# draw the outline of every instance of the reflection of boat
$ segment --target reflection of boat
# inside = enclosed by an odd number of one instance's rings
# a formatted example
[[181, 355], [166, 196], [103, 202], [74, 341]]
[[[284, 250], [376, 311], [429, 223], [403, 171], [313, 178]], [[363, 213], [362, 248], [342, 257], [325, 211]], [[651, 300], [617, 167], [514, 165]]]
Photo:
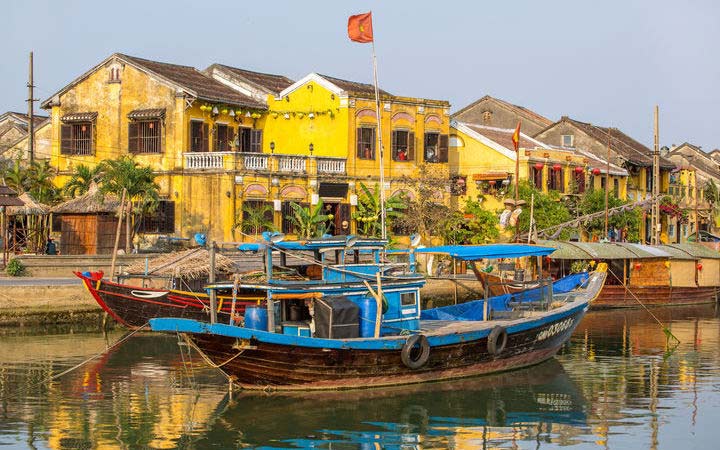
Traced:
[[551, 360], [531, 368], [500, 374], [423, 385], [386, 388], [349, 392], [273, 393], [269, 395], [242, 393], [220, 406], [205, 434], [193, 443], [199, 448], [211, 445], [223, 448], [247, 446], [279, 445], [285, 447], [326, 447], [319, 440], [331, 441], [341, 446], [364, 443], [373, 448], [374, 443], [383, 447], [395, 442], [408, 444], [422, 434], [424, 440], [434, 436], [438, 439], [431, 447], [448, 447], [449, 439], [456, 439], [475, 427], [497, 427], [496, 432], [503, 432], [502, 427], [535, 427], [539, 424], [585, 425], [586, 421], [584, 400], [574, 381], [569, 378], [558, 361]]
[[[152, 330], [185, 333], [191, 343], [234, 381], [247, 389], [343, 389], [416, 383], [464, 377], [519, 368], [538, 363], [552, 357], [571, 334], [604, 282], [605, 272], [599, 271], [570, 278], [571, 287], [554, 296], [548, 283], [537, 289], [420, 312], [419, 289], [423, 284], [416, 274], [394, 275], [395, 284], [384, 289], [381, 296], [373, 292], [369, 284], [362, 290], [346, 290], [342, 299], [306, 298], [304, 316], [308, 317], [312, 335], [299, 335], [297, 322], [290, 328], [287, 323], [277, 330], [264, 324], [255, 328], [168, 318], [150, 320]], [[481, 246], [448, 246], [416, 250], [415, 253], [440, 253], [470, 261], [482, 258], [512, 258], [547, 255], [553, 248], [510, 244]], [[343, 271], [341, 275], [351, 282], [365, 275], [379, 275], [378, 268], [368, 264], [364, 273]], [[389, 306], [383, 315], [378, 305], [383, 295]], [[278, 309], [271, 312], [270, 316], [286, 317], [278, 302]], [[271, 267], [272, 251], [266, 253], [267, 266]], [[381, 249], [375, 249], [375, 260], [379, 261]], [[335, 327], [341, 327], [340, 334], [333, 334]]]
[[720, 287], [720, 253], [698, 244], [675, 244], [654, 246], [628, 243], [591, 243], [548, 241], [538, 241], [539, 244], [556, 247], [557, 251], [549, 256], [549, 270], [559, 277], [571, 271], [571, 265], [576, 264], [584, 265], [591, 261], [606, 261], [609, 267], [607, 280], [597, 299], [593, 303], [592, 308], [641, 307], [640, 302], [645, 305], [681, 305], [711, 303], [717, 301], [717, 292]]

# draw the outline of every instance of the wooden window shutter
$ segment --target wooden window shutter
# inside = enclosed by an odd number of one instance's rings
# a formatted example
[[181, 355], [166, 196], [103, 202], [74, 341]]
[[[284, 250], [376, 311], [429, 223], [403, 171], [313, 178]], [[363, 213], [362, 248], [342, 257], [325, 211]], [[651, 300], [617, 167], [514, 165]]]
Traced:
[[128, 126], [128, 151], [131, 153], [136, 153], [140, 151], [139, 138], [139, 123], [135, 122], [130, 122]]
[[251, 151], [254, 152], [258, 153], [262, 152], [262, 130], [252, 130], [251, 133], [252, 142], [251, 145]]
[[94, 155], [95, 153], [97, 136], [96, 135], [96, 127], [95, 122], [91, 122], [89, 126], [90, 127], [91, 139], [91, 150], [90, 148], [91, 153], [90, 154]]
[[68, 155], [73, 153], [72, 136], [72, 125], [62, 124], [61, 127], [61, 154], [65, 154]]
[[448, 148], [449, 136], [444, 134], [439, 136], [439, 142], [438, 146], [439, 152], [439, 162], [448, 162]]
[[234, 133], [234, 128], [229, 126], [228, 125], [227, 132], [227, 146], [229, 151], [237, 151], [237, 148], [235, 148], [234, 141], [235, 136]]
[[202, 127], [201, 144], [201, 151], [206, 152], [210, 151], [209, 150], [209, 127], [207, 123], [203, 123]]
[[356, 156], [359, 157], [363, 157], [362, 140], [362, 128], [357, 127], [356, 132]]
[[215, 124], [213, 126], [213, 130], [212, 134], [213, 138], [213, 151], [221, 151], [220, 144], [220, 138], [219, 133], [218, 126], [219, 125]]
[[412, 130], [408, 134], [408, 160], [410, 161], [414, 161], [415, 159], [415, 134]]

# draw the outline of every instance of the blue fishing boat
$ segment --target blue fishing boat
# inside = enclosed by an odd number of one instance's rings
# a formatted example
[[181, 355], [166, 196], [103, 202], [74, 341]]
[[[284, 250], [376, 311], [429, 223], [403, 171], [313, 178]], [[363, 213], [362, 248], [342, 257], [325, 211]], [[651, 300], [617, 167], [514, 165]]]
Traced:
[[[546, 256], [555, 248], [528, 245], [508, 244], [473, 246], [447, 246], [412, 250], [409, 264], [404, 267], [384, 263], [382, 248], [369, 249], [372, 263], [344, 263], [346, 257], [360, 252], [349, 245], [345, 248], [332, 247], [327, 243], [299, 243], [291, 245], [265, 242], [269, 291], [263, 309], [247, 309], [243, 323], [211, 323], [181, 318], [159, 318], [149, 321], [153, 331], [181, 333], [190, 345], [199, 351], [208, 363], [224, 372], [230, 380], [246, 389], [300, 390], [347, 389], [408, 384], [453, 379], [526, 367], [551, 358], [569, 338], [605, 282], [605, 268], [602, 264], [595, 272], [575, 274], [553, 283], [550, 279], [537, 281], [527, 290], [422, 311], [419, 291], [425, 280], [413, 270], [415, 254], [440, 253], [467, 261]], [[306, 249], [308, 245], [314, 246], [318, 254], [334, 254], [335, 264], [320, 264], [323, 275], [316, 285], [272, 279], [273, 254]]]

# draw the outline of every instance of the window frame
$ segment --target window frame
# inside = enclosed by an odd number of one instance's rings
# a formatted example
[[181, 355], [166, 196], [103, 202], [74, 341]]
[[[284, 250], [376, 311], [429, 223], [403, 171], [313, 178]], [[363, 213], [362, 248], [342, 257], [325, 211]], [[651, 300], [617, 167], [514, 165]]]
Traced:
[[[128, 123], [128, 152], [134, 154], [159, 154], [163, 152], [162, 137], [162, 121], [159, 119], [148, 119], [144, 120], [133, 120]], [[147, 129], [155, 130], [156, 135], [148, 136]]]
[[[189, 141], [190, 152], [209, 152], [209, 147], [208, 124], [202, 120], [196, 120], [190, 120]], [[196, 126], [200, 134], [196, 136]]]
[[[96, 134], [94, 121], [74, 121], [61, 124], [61, 142], [60, 151], [61, 155], [93, 156], [95, 153], [95, 138]], [[90, 130], [80, 130], [84, 126], [89, 126]], [[86, 136], [77, 137], [81, 133], [90, 134]]]
[[[391, 156], [393, 161], [400, 162], [412, 162], [415, 158], [415, 135], [414, 131], [406, 129], [397, 129], [392, 130], [391, 139]], [[400, 149], [405, 149], [405, 158], [401, 159], [399, 156]], [[399, 137], [404, 134], [404, 143]]]
[[548, 181], [548, 190], [559, 191], [557, 192], [563, 193], [565, 192], [564, 183], [564, 169], [556, 170], [552, 166], [549, 170]]
[[[574, 148], [574, 135], [570, 134], [564, 134], [562, 135], [561, 136], [561, 146], [567, 148]], [[567, 139], [565, 138], [569, 138], [569, 143], [567, 146], [565, 140]]]
[[[448, 163], [449, 143], [449, 135], [443, 134], [439, 131], [426, 131], [424, 134], [423, 145], [423, 151], [424, 161], [428, 163]], [[435, 137], [433, 144], [431, 141], [431, 137]]]
[[[375, 126], [358, 126], [356, 133], [356, 158], [370, 161], [368, 160], [376, 160], [376, 142], [377, 138]], [[370, 135], [368, 140], [364, 133], [369, 133]], [[370, 156], [368, 157], [366, 149], [370, 151]]]

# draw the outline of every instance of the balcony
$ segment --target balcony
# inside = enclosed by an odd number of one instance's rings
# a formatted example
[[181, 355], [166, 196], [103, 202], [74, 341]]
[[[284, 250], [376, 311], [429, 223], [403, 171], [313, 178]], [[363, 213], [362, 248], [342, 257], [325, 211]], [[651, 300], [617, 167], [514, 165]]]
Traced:
[[317, 174], [337, 174], [344, 175], [346, 172], [346, 158], [317, 158]]
[[260, 153], [222, 152], [185, 152], [183, 156], [186, 170], [201, 171], [230, 171], [234, 170], [243, 171], [275, 172], [288, 174], [323, 175], [345, 175], [347, 159], [343, 158], [321, 157], [314, 158], [302, 155], [287, 155]]

